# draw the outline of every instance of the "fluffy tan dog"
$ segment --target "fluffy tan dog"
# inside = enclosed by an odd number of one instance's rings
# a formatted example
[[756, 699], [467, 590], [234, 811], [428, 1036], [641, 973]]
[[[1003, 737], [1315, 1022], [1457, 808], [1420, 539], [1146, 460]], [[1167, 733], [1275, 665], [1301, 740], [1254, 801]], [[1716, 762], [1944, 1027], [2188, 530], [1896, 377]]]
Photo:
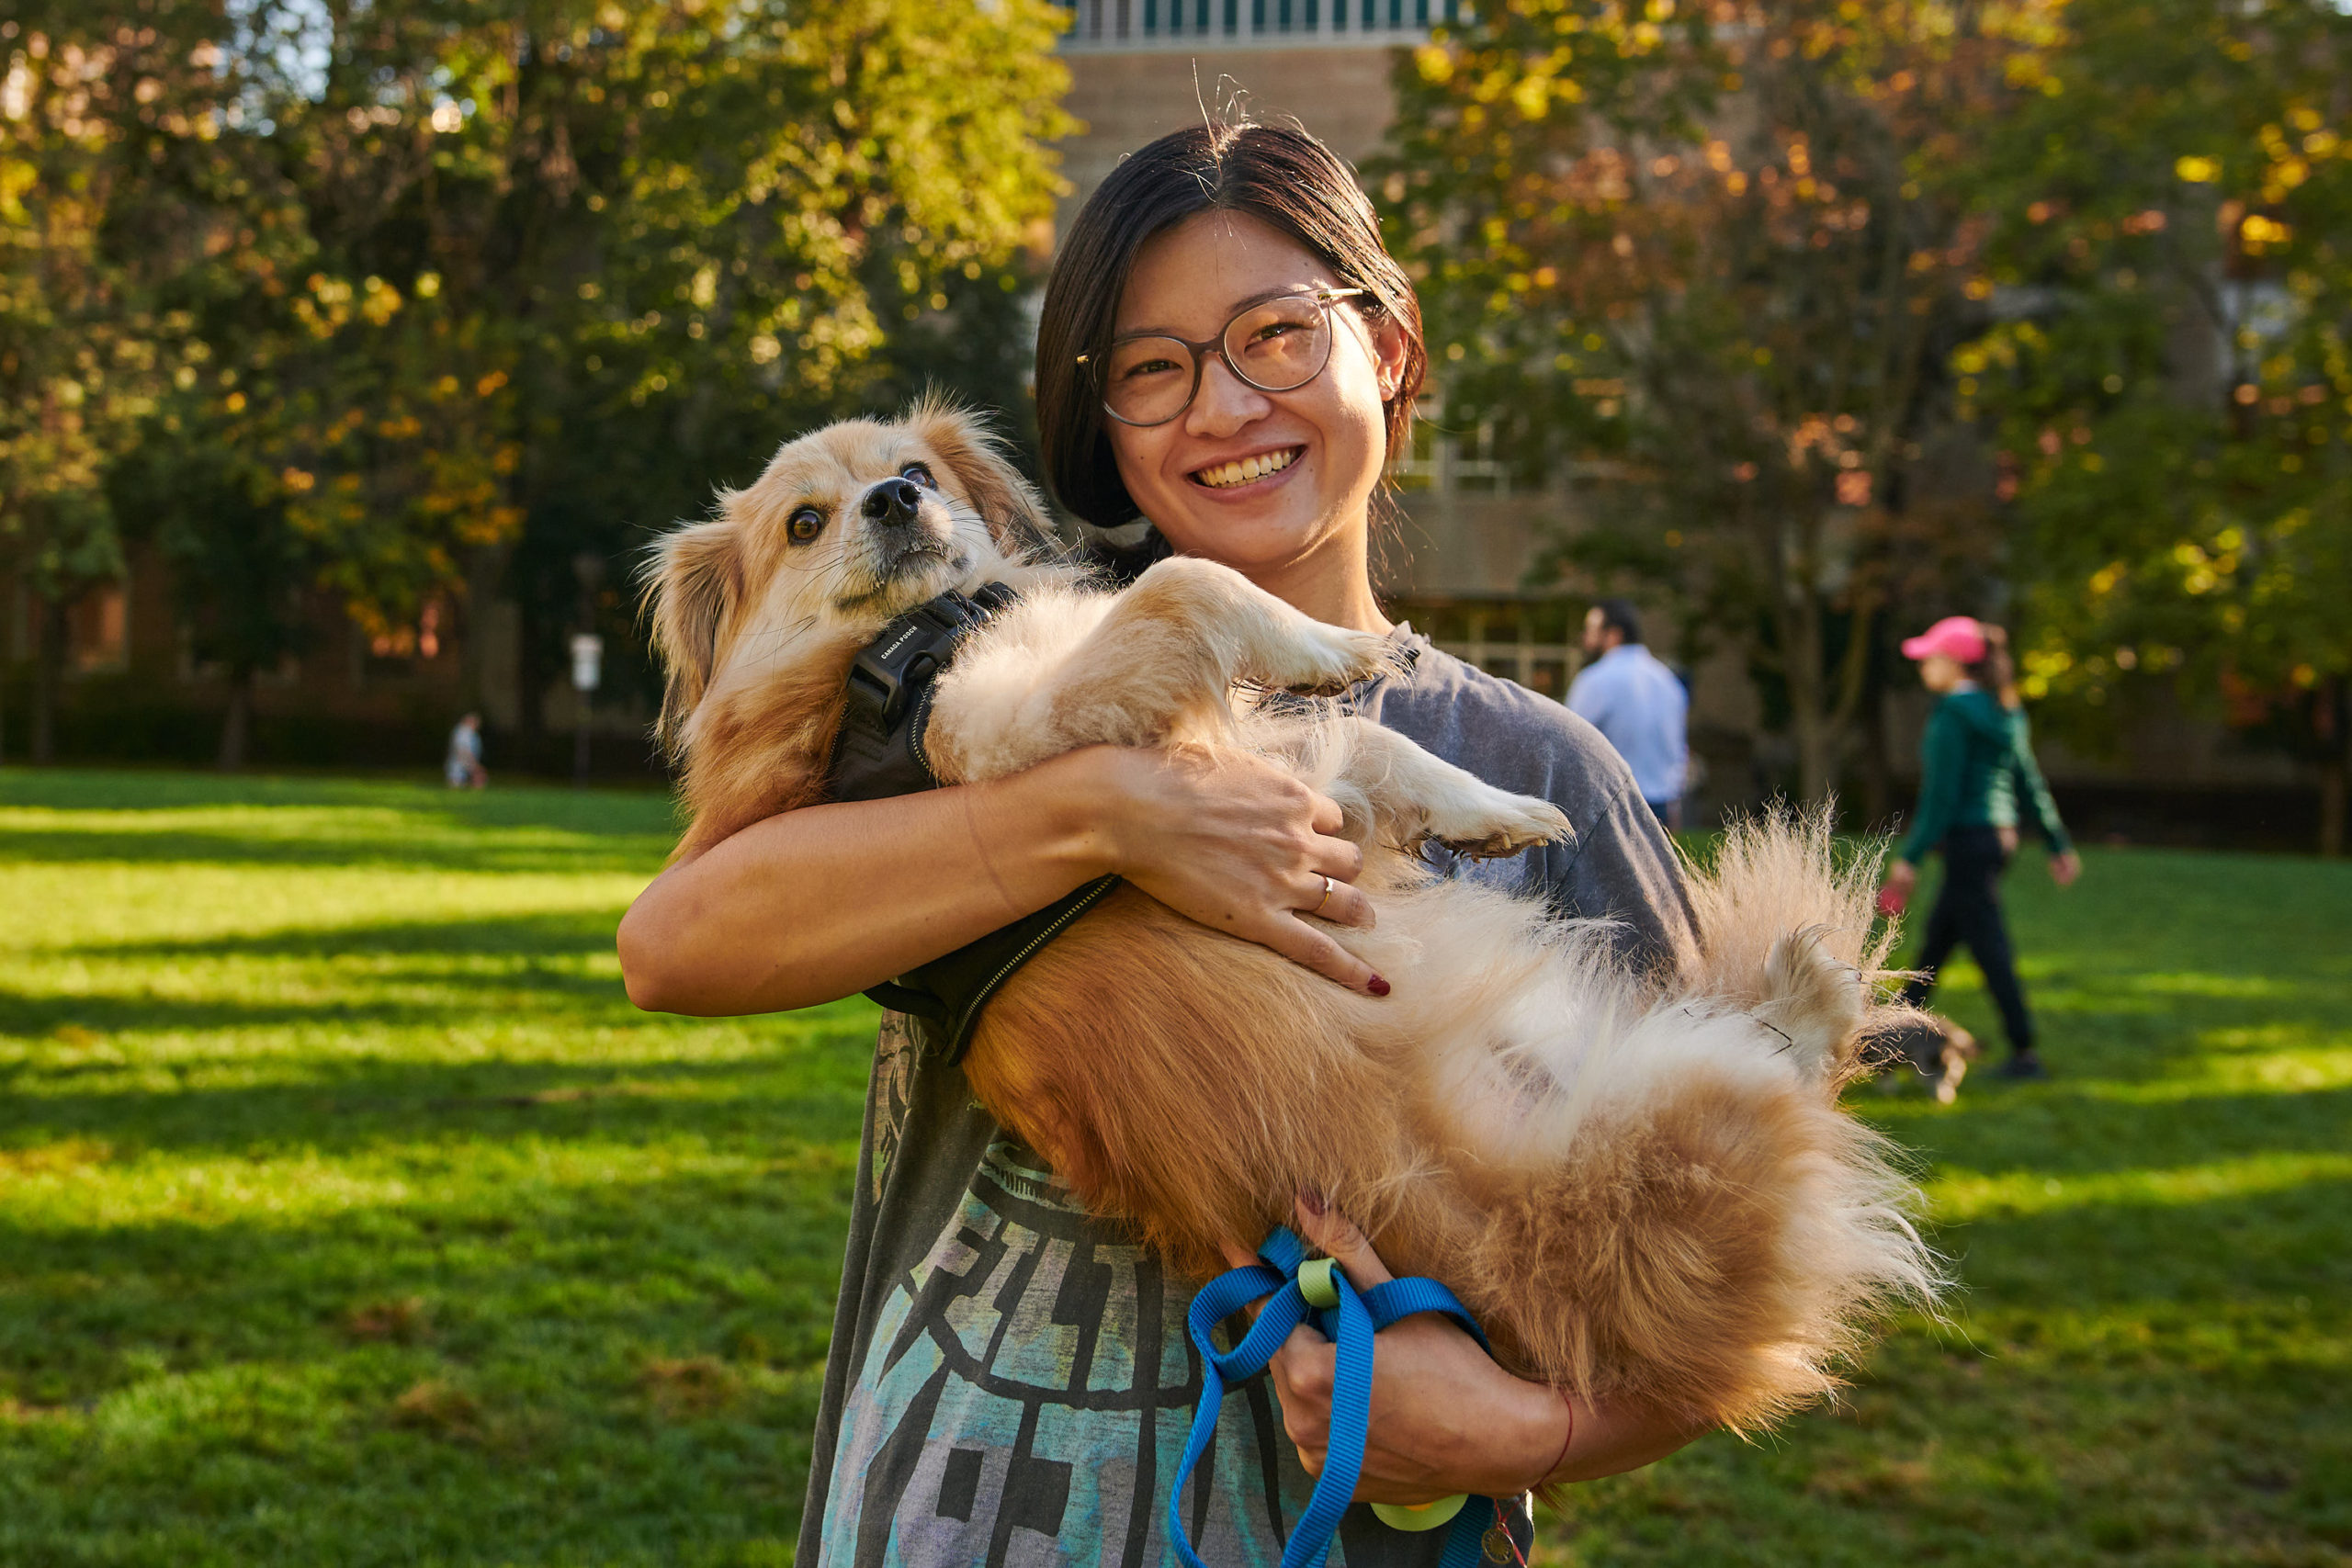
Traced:
[[967, 640], [936, 688], [926, 749], [944, 780], [987, 780], [1090, 743], [1246, 749], [1281, 761], [1343, 805], [1379, 925], [1332, 933], [1395, 983], [1391, 998], [1360, 997], [1251, 943], [1216, 933], [1124, 886], [1044, 949], [988, 1005], [964, 1065], [980, 1101], [1044, 1156], [1093, 1211], [1130, 1221], [1181, 1269], [1214, 1273], [1226, 1238], [1254, 1246], [1311, 1185], [1359, 1223], [1398, 1274], [1430, 1273], [1461, 1295], [1515, 1372], [1593, 1396], [1658, 1402], [1696, 1419], [1758, 1427], [1834, 1385], [1833, 1361], [1891, 1302], [1932, 1303], [1939, 1281], [1882, 1140], [1838, 1109], [1885, 948], [1871, 943], [1868, 874], [1835, 872], [1824, 827], [1781, 820], [1733, 831], [1710, 874], [1692, 877], [1703, 948], [1677, 976], [1633, 976], [1611, 960], [1604, 924], [1558, 919], [1537, 900], [1429, 875], [1414, 852], [1426, 839], [1498, 855], [1567, 831], [1550, 804], [1497, 791], [1368, 720], [1269, 713], [1238, 689], [1336, 690], [1387, 668], [1386, 640], [1315, 623], [1224, 567], [1193, 558], [1161, 561], [1124, 592], [1102, 592], [1042, 549], [1042, 504], [967, 415], [928, 403], [898, 422], [848, 421], [792, 442], [712, 520], [668, 535], [649, 569], [653, 623], [671, 673], [663, 734], [683, 761], [691, 847], [820, 798], [852, 657], [895, 616], [944, 592], [1009, 582], [1022, 601]]

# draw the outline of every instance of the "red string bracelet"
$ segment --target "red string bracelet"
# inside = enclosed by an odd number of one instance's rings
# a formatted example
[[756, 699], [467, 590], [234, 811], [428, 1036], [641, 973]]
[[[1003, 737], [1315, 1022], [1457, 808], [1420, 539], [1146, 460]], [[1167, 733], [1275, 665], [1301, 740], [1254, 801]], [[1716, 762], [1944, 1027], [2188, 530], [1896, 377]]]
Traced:
[[1568, 1416], [1568, 1427], [1559, 1452], [1553, 1464], [1538, 1479], [1536, 1484], [1540, 1486], [1563, 1466], [1572, 1445], [1576, 1427], [1576, 1416], [1572, 1398], [1566, 1389], [1555, 1390], [1559, 1394]]

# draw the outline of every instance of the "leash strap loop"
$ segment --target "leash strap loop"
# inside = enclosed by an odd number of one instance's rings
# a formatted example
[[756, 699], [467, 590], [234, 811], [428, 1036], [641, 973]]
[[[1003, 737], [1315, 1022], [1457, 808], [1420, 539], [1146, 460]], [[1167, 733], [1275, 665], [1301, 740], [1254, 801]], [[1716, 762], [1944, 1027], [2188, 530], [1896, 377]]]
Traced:
[[[1169, 1503], [1168, 1531], [1183, 1568], [1204, 1568], [1184, 1527], [1182, 1506], [1186, 1484], [1214, 1439], [1225, 1395], [1263, 1371], [1294, 1328], [1308, 1322], [1336, 1344], [1335, 1375], [1326, 1460], [1305, 1510], [1284, 1545], [1281, 1568], [1321, 1568], [1361, 1476], [1368, 1440], [1375, 1333], [1417, 1312], [1442, 1312], [1492, 1352], [1486, 1337], [1453, 1292], [1432, 1279], [1395, 1280], [1360, 1293], [1337, 1268], [1318, 1271], [1310, 1284], [1317, 1297], [1336, 1296], [1333, 1306], [1311, 1306], [1299, 1277], [1307, 1249], [1287, 1227], [1276, 1227], [1259, 1250], [1260, 1262], [1235, 1269], [1209, 1282], [1196, 1294], [1187, 1312], [1187, 1332], [1204, 1364], [1203, 1389]], [[1475, 1568], [1485, 1559], [1483, 1516], [1495, 1514], [1494, 1499], [1473, 1498], [1451, 1520], [1440, 1568]], [[1218, 1323], [1261, 1297], [1264, 1301], [1250, 1329], [1231, 1351], [1217, 1351], [1211, 1334]]]

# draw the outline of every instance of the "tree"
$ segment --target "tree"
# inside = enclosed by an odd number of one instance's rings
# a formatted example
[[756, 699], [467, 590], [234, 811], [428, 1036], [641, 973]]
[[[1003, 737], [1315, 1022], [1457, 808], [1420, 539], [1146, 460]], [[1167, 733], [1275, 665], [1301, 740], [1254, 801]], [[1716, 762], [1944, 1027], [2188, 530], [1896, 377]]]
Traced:
[[907, 0], [671, 1], [623, 8], [584, 0], [500, 0], [457, 14], [419, 0], [272, 10], [256, 53], [305, 65], [279, 82], [267, 107], [286, 178], [300, 189], [321, 259], [295, 306], [313, 341], [269, 365], [267, 444], [294, 523], [319, 545], [329, 578], [360, 623], [384, 634], [413, 626], [424, 603], [503, 581], [526, 612], [519, 706], [529, 727], [571, 624], [582, 550], [605, 558], [604, 612], [634, 641], [627, 594], [631, 547], [757, 467], [793, 423], [836, 416], [906, 382], [906, 355], [935, 322], [981, 329], [1012, 312], [1024, 253], [1050, 212], [1061, 69], [1048, 52], [1057, 14], [1038, 0], [937, 8]]
[[74, 5], [19, 5], [0, 27], [6, 70], [0, 90], [0, 561], [30, 592], [37, 610], [33, 757], [50, 760], [68, 606], [94, 585], [122, 575], [121, 543], [104, 484], [108, 466], [135, 443], [140, 427], [187, 362], [187, 321], [162, 304], [159, 286], [188, 268], [205, 265], [208, 225], [192, 170], [209, 170], [222, 82], [206, 49], [219, 20], [217, 6], [153, 4], [120, 17], [95, 15]]
[[1991, 119], [2035, 80], [2045, 16], [2035, 6], [1924, 6], [1908, 0], [1789, 0], [1691, 7], [1668, 0], [1510, 0], [1459, 36], [1439, 37], [1399, 69], [1400, 112], [1394, 155], [1379, 167], [1395, 246], [1417, 272], [1441, 341], [1448, 412], [1491, 414], [1535, 463], [1604, 458], [1620, 478], [1563, 553], [1584, 567], [1670, 583], [1703, 625], [1742, 647], [1784, 696], [1804, 796], [1822, 798], [1835, 784], [1863, 699], [1898, 542], [1916, 537], [1937, 551], [1993, 530], [1990, 474], [1974, 494], [1920, 482], [1949, 410], [1942, 360], [1967, 331], [1983, 227], [1961, 174]]
[[[50, 0], [0, 23], [9, 70], [0, 117], [0, 549], [55, 606], [121, 568], [119, 499], [138, 493], [137, 518], [177, 564], [182, 612], [232, 681], [222, 759], [241, 755], [252, 674], [286, 652], [298, 591], [324, 588], [367, 632], [397, 641], [501, 582], [526, 609], [522, 709], [528, 723], [572, 612], [581, 551], [611, 560], [599, 612], [628, 633], [627, 554], [639, 538], [753, 469], [795, 423], [829, 418], [911, 389], [928, 364], [990, 393], [1008, 380], [1022, 325], [1017, 297], [1050, 213], [1062, 71], [1049, 52], [1060, 15], [1045, 0], [936, 8], [904, 0], [672, 0], [627, 7], [584, 0], [126, 0], [102, 6]], [[44, 715], [62, 620], [44, 618]], [[185, 465], [188, 484], [153, 483], [164, 458]]]
[[2028, 547], [2018, 558], [2031, 627], [2023, 660], [2028, 694], [2047, 696], [2079, 732], [2094, 733], [2143, 686], [2165, 682], [2197, 706], [2247, 727], [2267, 724], [2320, 767], [2324, 851], [2343, 852], [2352, 649], [2343, 607], [2352, 597], [2352, 157], [2345, 83], [2352, 81], [2352, 15], [2317, 0], [2072, 0], [2047, 82], [1990, 146], [1984, 174], [1991, 230], [1984, 280], [2013, 303], [2007, 318], [1956, 356], [1962, 391], [1997, 430]]

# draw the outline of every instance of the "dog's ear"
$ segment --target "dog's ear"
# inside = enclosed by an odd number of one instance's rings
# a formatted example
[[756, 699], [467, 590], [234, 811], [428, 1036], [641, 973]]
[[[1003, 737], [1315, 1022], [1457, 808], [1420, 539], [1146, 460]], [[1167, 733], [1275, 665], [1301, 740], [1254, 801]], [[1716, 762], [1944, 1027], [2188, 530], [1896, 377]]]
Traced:
[[960, 487], [980, 514], [999, 546], [1010, 554], [1019, 555], [1051, 546], [1052, 531], [1042, 497], [1004, 456], [1001, 447], [981, 416], [942, 397], [927, 396], [910, 409], [903, 422], [955, 474]]
[[719, 630], [741, 590], [742, 564], [739, 530], [731, 517], [677, 528], [652, 545], [643, 573], [653, 637], [666, 669], [666, 689], [656, 732], [673, 755], [681, 749], [684, 724], [697, 705], [714, 671]]

